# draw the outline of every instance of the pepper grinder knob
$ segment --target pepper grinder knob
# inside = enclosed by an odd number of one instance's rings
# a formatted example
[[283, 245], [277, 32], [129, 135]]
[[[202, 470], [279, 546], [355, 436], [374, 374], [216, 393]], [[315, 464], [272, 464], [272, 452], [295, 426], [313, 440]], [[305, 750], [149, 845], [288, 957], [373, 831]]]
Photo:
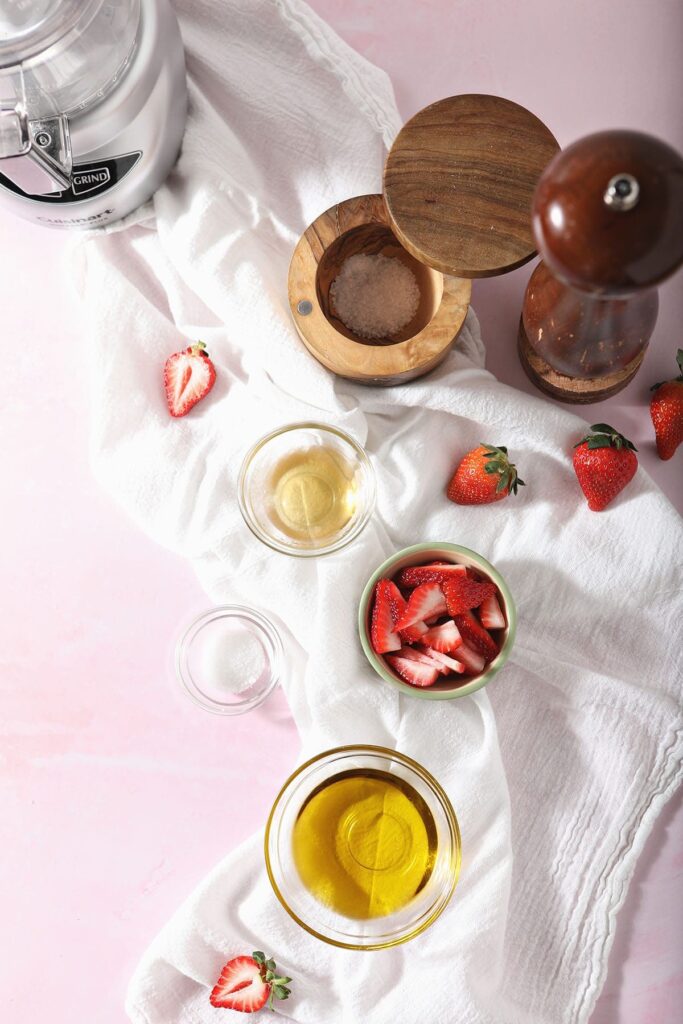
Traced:
[[683, 263], [683, 158], [667, 144], [647, 134], [634, 131], [606, 131], [583, 138], [558, 154], [547, 166], [538, 183], [533, 202], [532, 217], [533, 232], [539, 251], [552, 272], [571, 287], [607, 295], [622, 295], [656, 285]]
[[555, 397], [572, 402], [593, 402], [610, 396], [626, 385], [637, 372], [656, 321], [658, 302], [656, 286], [683, 264], [683, 158], [668, 144], [648, 134], [627, 130], [611, 130], [590, 135], [569, 146], [550, 161], [539, 180], [532, 204], [532, 229], [541, 260], [527, 287], [519, 339], [520, 355], [525, 369], [535, 384]]

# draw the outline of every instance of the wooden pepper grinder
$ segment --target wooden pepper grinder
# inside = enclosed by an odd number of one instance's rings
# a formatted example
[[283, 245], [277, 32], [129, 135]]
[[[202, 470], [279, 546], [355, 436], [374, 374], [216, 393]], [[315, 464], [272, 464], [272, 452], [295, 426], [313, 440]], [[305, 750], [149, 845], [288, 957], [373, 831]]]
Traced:
[[616, 130], [586, 136], [554, 157], [541, 176], [533, 199], [532, 220], [535, 243], [543, 259], [536, 268], [527, 286], [519, 332], [520, 361], [530, 378], [540, 389], [565, 402], [585, 403], [603, 400], [622, 389], [636, 374], [655, 325], [658, 309], [657, 285], [683, 263], [683, 157], [659, 139], [636, 131]]

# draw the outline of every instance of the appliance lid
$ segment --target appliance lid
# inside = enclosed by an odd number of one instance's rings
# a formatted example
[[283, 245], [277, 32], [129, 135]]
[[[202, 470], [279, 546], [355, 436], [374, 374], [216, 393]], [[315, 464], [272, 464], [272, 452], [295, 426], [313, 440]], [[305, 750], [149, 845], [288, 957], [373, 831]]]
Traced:
[[0, 4], [0, 113], [14, 112], [18, 117], [23, 111], [30, 121], [74, 114], [98, 104], [120, 80], [130, 62], [136, 46], [140, 24], [141, 0], [3, 0]]
[[440, 100], [420, 111], [402, 127], [389, 153], [384, 170], [384, 197], [392, 227], [401, 244], [418, 260], [445, 274], [463, 278], [479, 278], [499, 275], [523, 265], [536, 254], [532, 228], [532, 200], [541, 173], [560, 147], [549, 129], [527, 109], [505, 98], [480, 94], [466, 94]]
[[0, 9], [0, 68], [7, 68], [15, 64], [28, 62], [42, 54], [57, 43], [68, 44], [68, 37], [75, 32], [81, 32], [103, 5], [103, 0], [4, 0]]

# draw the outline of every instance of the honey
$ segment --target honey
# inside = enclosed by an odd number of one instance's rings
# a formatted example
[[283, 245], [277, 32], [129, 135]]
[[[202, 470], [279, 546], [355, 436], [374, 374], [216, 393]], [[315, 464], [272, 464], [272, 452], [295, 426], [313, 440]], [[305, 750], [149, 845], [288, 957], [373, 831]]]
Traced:
[[372, 769], [359, 769], [340, 773], [324, 783], [310, 795], [297, 817], [292, 838], [294, 860], [302, 882], [320, 902], [346, 917], [364, 920], [389, 915], [409, 904], [428, 882], [436, 860], [437, 836], [434, 820], [424, 800], [412, 786], [394, 775]]
[[270, 498], [268, 512], [275, 526], [292, 539], [302, 541], [324, 541], [340, 533], [352, 518], [356, 510], [357, 488], [354, 466], [330, 445], [320, 445], [292, 452], [281, 458], [270, 472], [267, 487]]

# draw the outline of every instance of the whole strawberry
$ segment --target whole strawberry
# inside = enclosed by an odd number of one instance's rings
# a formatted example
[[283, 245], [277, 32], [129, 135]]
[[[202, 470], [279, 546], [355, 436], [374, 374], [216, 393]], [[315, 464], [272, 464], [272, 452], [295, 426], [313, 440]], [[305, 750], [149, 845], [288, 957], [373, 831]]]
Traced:
[[516, 467], [509, 460], [506, 447], [482, 444], [465, 455], [456, 470], [447, 488], [447, 498], [460, 505], [479, 505], [500, 501], [510, 493], [517, 493], [518, 486], [524, 486], [524, 481], [518, 478]]
[[591, 427], [591, 433], [587, 434], [574, 447], [573, 463], [577, 478], [587, 500], [589, 509], [600, 512], [619, 494], [630, 481], [637, 470], [638, 463], [635, 445], [607, 424], [596, 424]]
[[204, 343], [200, 341], [181, 352], [175, 353], [167, 359], [164, 370], [164, 383], [168, 407], [172, 417], [183, 417], [201, 399], [211, 390], [216, 378], [215, 368], [209, 356]]
[[683, 348], [677, 351], [677, 362], [680, 376], [666, 382], [655, 384], [651, 390], [655, 392], [650, 403], [650, 412], [655, 431], [657, 450], [660, 458], [665, 461], [672, 457], [683, 440]]

